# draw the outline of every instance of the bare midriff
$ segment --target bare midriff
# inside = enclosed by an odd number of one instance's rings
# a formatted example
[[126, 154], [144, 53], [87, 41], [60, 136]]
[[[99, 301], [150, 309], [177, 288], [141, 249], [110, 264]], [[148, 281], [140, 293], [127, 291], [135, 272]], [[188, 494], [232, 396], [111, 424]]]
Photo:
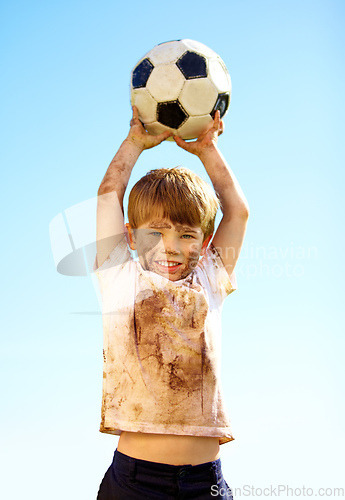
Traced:
[[195, 465], [213, 461], [219, 458], [220, 452], [219, 439], [215, 437], [184, 436], [159, 434], [138, 433], [123, 431], [120, 436], [117, 448], [119, 452], [135, 458], [158, 463], [162, 463], [174, 465], [184, 465], [188, 464]]

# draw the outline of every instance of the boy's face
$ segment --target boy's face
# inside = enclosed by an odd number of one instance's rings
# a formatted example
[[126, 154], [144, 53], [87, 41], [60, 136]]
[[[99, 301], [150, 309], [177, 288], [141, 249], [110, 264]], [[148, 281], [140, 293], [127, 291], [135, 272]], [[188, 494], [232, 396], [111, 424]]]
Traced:
[[143, 268], [156, 273], [173, 281], [183, 279], [191, 273], [197, 264], [200, 256], [204, 253], [211, 236], [204, 241], [204, 235], [200, 227], [196, 226], [187, 226], [183, 224], [173, 224], [169, 219], [156, 217], [132, 230], [127, 223], [130, 241], [130, 245], [133, 250], [137, 250], [139, 260]]

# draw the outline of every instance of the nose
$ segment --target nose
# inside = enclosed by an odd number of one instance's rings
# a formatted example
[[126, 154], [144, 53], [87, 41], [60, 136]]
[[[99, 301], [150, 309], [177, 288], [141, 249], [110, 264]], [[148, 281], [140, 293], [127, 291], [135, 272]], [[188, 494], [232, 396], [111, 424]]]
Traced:
[[176, 255], [180, 253], [179, 242], [177, 239], [173, 238], [169, 238], [164, 241], [164, 253], [167, 255]]

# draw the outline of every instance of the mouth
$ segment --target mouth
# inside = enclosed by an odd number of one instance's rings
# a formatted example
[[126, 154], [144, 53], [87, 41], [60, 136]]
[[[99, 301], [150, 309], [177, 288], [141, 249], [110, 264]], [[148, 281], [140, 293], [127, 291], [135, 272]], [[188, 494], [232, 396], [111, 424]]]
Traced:
[[175, 261], [155, 261], [156, 265], [163, 271], [171, 273], [174, 272], [179, 269], [182, 265], [182, 263]]

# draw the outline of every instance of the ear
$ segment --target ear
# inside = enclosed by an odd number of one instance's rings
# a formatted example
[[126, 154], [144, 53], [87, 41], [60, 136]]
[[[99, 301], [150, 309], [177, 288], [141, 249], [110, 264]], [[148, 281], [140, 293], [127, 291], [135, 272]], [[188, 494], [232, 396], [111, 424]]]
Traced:
[[125, 225], [127, 229], [128, 233], [128, 242], [131, 249], [134, 250], [136, 249], [136, 244], [135, 239], [134, 232], [129, 223], [126, 223]]
[[202, 245], [200, 254], [202, 257], [205, 253], [208, 245], [213, 235], [214, 234], [212, 234], [208, 236], [204, 241]]

